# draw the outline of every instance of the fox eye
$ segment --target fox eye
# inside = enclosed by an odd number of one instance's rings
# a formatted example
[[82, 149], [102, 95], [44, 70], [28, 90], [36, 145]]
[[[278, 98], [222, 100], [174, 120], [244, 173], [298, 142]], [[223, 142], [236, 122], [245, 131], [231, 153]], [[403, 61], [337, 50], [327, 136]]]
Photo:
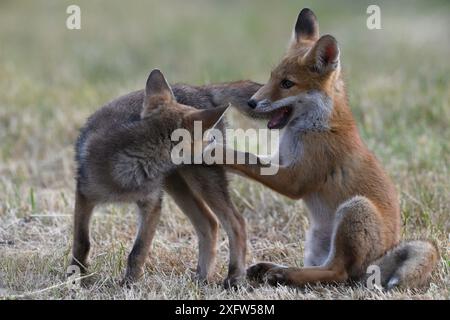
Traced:
[[294, 83], [291, 81], [287, 79], [283, 79], [280, 84], [281, 88], [286, 89], [288, 89], [294, 86]]

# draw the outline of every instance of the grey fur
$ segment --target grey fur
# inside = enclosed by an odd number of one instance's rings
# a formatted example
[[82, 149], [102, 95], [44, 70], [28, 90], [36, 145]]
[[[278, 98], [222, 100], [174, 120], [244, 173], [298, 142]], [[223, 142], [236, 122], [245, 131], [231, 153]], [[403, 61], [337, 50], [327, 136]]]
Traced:
[[324, 131], [329, 129], [329, 121], [333, 106], [331, 98], [327, 96], [324, 92], [317, 90], [310, 90], [312, 91], [303, 92], [295, 96], [291, 96], [272, 102], [266, 99], [259, 101], [255, 110], [257, 113], [271, 113], [280, 108], [288, 106], [292, 108], [292, 113], [286, 128], [288, 128], [296, 133], [301, 133], [311, 131]]
[[140, 121], [126, 122], [114, 121], [107, 125], [91, 128], [84, 136], [84, 143], [77, 144], [80, 151], [76, 154], [79, 161], [79, 169], [84, 175], [77, 178], [78, 190], [89, 199], [98, 202], [106, 202], [125, 201], [134, 202], [142, 199], [161, 188], [164, 176], [175, 168], [170, 158], [170, 152], [172, 144], [170, 137], [171, 132], [180, 127], [180, 119], [164, 119], [164, 121], [158, 117], [149, 117]]
[[303, 150], [301, 135], [310, 132], [321, 132], [329, 130], [329, 122], [333, 108], [332, 100], [325, 93], [318, 90], [311, 90], [300, 94], [272, 102], [266, 99], [259, 101], [254, 111], [244, 110], [248, 115], [255, 118], [269, 118], [277, 110], [287, 106], [292, 108], [291, 114], [288, 122], [281, 131], [281, 135], [279, 147], [279, 153], [274, 157], [272, 162], [279, 161], [280, 166], [288, 167], [294, 162], [301, 158]]
[[[109, 133], [114, 132], [114, 138], [120, 139], [120, 134], [125, 134], [124, 139], [134, 139], [128, 135], [133, 129], [144, 130], [140, 124], [142, 107], [144, 99], [144, 90], [140, 90], [125, 95], [114, 100], [104, 106], [92, 115], [81, 130], [75, 146], [75, 158], [77, 165], [77, 174], [76, 178], [77, 182], [83, 184], [87, 174], [86, 167], [88, 151], [87, 142], [88, 139], [103, 139], [100, 137], [103, 133], [105, 138], [110, 140]], [[251, 95], [259, 89], [260, 85], [256, 83], [248, 81], [242, 81], [225, 84], [221, 84], [206, 86], [191, 86], [183, 84], [178, 84], [171, 87], [178, 103], [195, 106], [200, 109], [206, 109], [218, 107], [227, 103], [231, 103], [241, 108], [245, 108], [247, 101]], [[148, 130], [168, 132], [166, 129], [153, 127], [151, 123]], [[157, 153], [152, 155], [150, 151], [150, 157], [161, 156]], [[167, 145], [166, 142], [160, 141], [161, 145]], [[90, 157], [95, 158], [96, 154], [90, 154]], [[218, 127], [223, 131], [223, 125]], [[174, 126], [179, 125], [174, 123]]]
[[[159, 107], [143, 112], [145, 90], [139, 90], [125, 95], [110, 102], [93, 114], [81, 130], [75, 148], [77, 192], [76, 196], [73, 259], [71, 264], [77, 264], [84, 273], [87, 266], [87, 258], [90, 247], [89, 234], [89, 220], [96, 204], [104, 202], [136, 202], [139, 209], [139, 228], [133, 249], [129, 255], [125, 281], [134, 281], [142, 275], [144, 263], [160, 216], [162, 189], [166, 189], [193, 223], [198, 234], [200, 258], [198, 263], [197, 274], [199, 280], [207, 280], [212, 273], [215, 254], [217, 231], [216, 216], [224, 226], [229, 237], [230, 245], [230, 256], [229, 273], [225, 282], [226, 286], [233, 286], [245, 275], [245, 262], [246, 244], [245, 223], [231, 202], [227, 188], [228, 184], [223, 167], [198, 165], [175, 167], [170, 158], [170, 151], [173, 146], [170, 136], [173, 130], [180, 127], [180, 114], [166, 113]], [[248, 99], [262, 86], [249, 80], [229, 83], [207, 86], [174, 85], [171, 89], [178, 103], [202, 109], [216, 108], [230, 103], [245, 110]], [[153, 89], [160, 90], [158, 85], [148, 83]], [[223, 131], [223, 122], [217, 127]]]

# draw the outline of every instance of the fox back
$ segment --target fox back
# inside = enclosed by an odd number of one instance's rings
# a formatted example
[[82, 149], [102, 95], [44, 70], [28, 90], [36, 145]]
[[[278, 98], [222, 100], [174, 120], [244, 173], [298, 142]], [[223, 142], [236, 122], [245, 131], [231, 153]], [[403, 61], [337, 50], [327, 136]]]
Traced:
[[147, 80], [143, 103], [139, 116], [131, 116], [120, 121], [114, 118], [108, 119], [110, 115], [102, 109], [90, 117], [76, 144], [76, 159], [78, 166], [77, 182], [79, 191], [87, 197], [99, 202], [122, 201], [136, 201], [145, 197], [154, 191], [161, 189], [164, 177], [176, 167], [171, 158], [171, 151], [176, 142], [172, 141], [171, 136], [174, 131], [181, 128], [193, 131], [193, 121], [202, 121], [204, 129], [212, 126], [225, 109], [221, 108], [209, 110], [198, 110], [192, 107], [177, 103], [169, 85], [159, 70], [153, 70]]

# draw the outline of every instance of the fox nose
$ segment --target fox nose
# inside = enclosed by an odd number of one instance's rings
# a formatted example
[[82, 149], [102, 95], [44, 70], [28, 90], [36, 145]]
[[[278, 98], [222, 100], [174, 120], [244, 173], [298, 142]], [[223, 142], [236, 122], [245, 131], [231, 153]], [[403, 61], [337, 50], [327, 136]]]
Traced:
[[256, 108], [257, 104], [257, 101], [253, 99], [249, 99], [247, 103], [249, 107], [253, 109]]

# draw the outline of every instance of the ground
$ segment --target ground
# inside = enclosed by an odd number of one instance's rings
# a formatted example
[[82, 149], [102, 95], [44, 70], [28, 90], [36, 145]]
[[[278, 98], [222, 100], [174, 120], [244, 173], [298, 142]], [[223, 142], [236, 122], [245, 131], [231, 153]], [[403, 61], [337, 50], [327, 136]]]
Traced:
[[[82, 12], [82, 30], [65, 29], [67, 1], [1, 1], [0, 9], [0, 298], [65, 299], [140, 299], [145, 298], [168, 299], [388, 299], [397, 298], [428, 299], [449, 299], [450, 256], [448, 251], [450, 226], [450, 76], [449, 3], [442, 1], [417, 1], [380, 2], [382, 30], [368, 30], [366, 26], [366, 2], [314, 2], [313, 8], [319, 19], [321, 32], [333, 34], [340, 43], [342, 63], [348, 87], [349, 101], [365, 142], [373, 150], [393, 179], [400, 193], [404, 238], [427, 238], [436, 240], [441, 252], [441, 259], [428, 287], [420, 290], [384, 293], [359, 286], [315, 286], [300, 290], [284, 287], [256, 286], [246, 283], [237, 290], [225, 291], [220, 284], [226, 273], [228, 245], [223, 231], [219, 243], [219, 255], [214, 282], [208, 285], [197, 285], [191, 278], [197, 255], [196, 236], [190, 223], [170, 199], [165, 198], [162, 220], [158, 228], [144, 278], [129, 290], [119, 286], [137, 225], [134, 206], [106, 206], [97, 210], [92, 223], [91, 286], [73, 291], [65, 284], [65, 274], [70, 254], [74, 197], [74, 157], [73, 146], [78, 130], [89, 114], [106, 102], [120, 95], [143, 87], [148, 72], [155, 67], [162, 69], [170, 81], [202, 84], [247, 78], [264, 82], [284, 51], [298, 12], [306, 5], [300, 1], [251, 1], [247, 2], [189, 1], [154, 2], [78, 1]], [[248, 222], [248, 264], [262, 260], [267, 260], [301, 267], [304, 248], [303, 243], [308, 224], [305, 207], [301, 202], [289, 200], [257, 184], [241, 178], [233, 178], [231, 188], [233, 200]]]

